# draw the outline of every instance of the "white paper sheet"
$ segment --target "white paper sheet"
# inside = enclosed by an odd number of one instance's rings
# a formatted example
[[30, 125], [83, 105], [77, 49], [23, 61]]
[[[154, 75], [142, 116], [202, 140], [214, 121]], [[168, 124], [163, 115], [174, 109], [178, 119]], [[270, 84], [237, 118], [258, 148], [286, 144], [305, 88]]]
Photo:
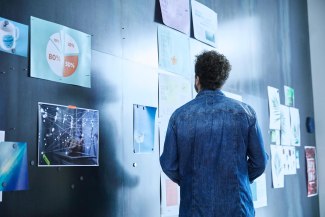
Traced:
[[187, 0], [177, 0], [179, 1], [171, 0], [159, 0], [162, 14], [163, 22], [166, 25], [177, 30], [189, 35], [190, 31], [190, 18], [189, 1]]
[[282, 146], [274, 145], [270, 145], [271, 151], [271, 162], [272, 174], [272, 178], [273, 188], [283, 188], [284, 186], [284, 178], [283, 161]]
[[178, 216], [179, 211], [180, 199], [180, 189], [178, 185], [170, 180], [162, 171], [161, 176], [161, 215], [162, 217], [173, 216]]
[[186, 103], [192, 99], [191, 94], [191, 85], [190, 81], [180, 76], [174, 75], [170, 73], [160, 70], [159, 75], [159, 118], [169, 118], [175, 110]]
[[194, 0], [191, 1], [192, 7], [192, 14], [194, 33], [194, 37], [199, 40], [203, 42], [213, 46], [216, 47], [217, 41], [217, 28], [218, 24], [217, 19], [217, 13], [212, 10], [204, 5]]
[[296, 160], [295, 147], [291, 146], [281, 146], [282, 148], [283, 159], [284, 159], [283, 163], [284, 175], [291, 175], [296, 174]]
[[300, 153], [298, 149], [297, 148], [295, 152], [296, 156], [296, 168], [299, 169], [300, 169]]
[[263, 174], [254, 181], [251, 185], [252, 194], [253, 198], [254, 208], [258, 208], [267, 206], [267, 198], [266, 181], [266, 177], [264, 172]]
[[300, 136], [300, 119], [299, 110], [296, 108], [290, 107], [290, 118], [291, 124], [290, 122], [291, 130], [291, 145], [298, 146], [300, 146], [301, 141]]
[[288, 86], [284, 86], [285, 103], [286, 106], [294, 107], [294, 89]]
[[190, 66], [189, 62], [190, 54], [189, 44], [189, 40], [187, 36], [177, 31], [163, 25], [158, 25], [158, 41], [159, 63], [159, 67], [164, 70], [178, 74], [188, 78], [191, 76]]
[[267, 88], [268, 90], [269, 112], [270, 116], [270, 121], [269, 128], [272, 129], [280, 130], [280, 103], [279, 90], [273, 87], [268, 86]]
[[291, 135], [290, 118], [290, 112], [289, 107], [282, 105], [280, 105], [281, 117], [281, 145], [290, 145], [291, 143]]
[[164, 143], [166, 135], [168, 124], [169, 118], [161, 118], [159, 122], [159, 139], [160, 155], [161, 155], [163, 151], [164, 147]]
[[280, 145], [280, 130], [270, 130], [271, 144]]
[[5, 131], [0, 131], [0, 142], [6, 141], [5, 140]]

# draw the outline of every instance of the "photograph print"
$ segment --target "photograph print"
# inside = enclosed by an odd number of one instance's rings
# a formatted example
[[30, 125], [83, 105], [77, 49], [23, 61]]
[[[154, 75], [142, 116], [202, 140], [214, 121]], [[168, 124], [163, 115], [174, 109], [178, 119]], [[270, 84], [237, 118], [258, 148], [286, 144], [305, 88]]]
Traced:
[[38, 104], [39, 117], [38, 124], [39, 130], [38, 153], [38, 166], [98, 166], [98, 160], [99, 122], [99, 114], [98, 110], [79, 108], [72, 106], [67, 106], [43, 103]]

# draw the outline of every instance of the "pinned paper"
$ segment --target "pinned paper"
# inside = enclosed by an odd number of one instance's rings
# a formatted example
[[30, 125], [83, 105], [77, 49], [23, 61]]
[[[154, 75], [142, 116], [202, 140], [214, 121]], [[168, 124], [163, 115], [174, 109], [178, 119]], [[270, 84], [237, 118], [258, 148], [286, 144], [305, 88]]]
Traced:
[[39, 166], [97, 166], [99, 153], [98, 154], [99, 131], [99, 114], [98, 110], [79, 108], [75, 106], [68, 106], [43, 103], [39, 103], [39, 112], [38, 125], [39, 132], [38, 151], [38, 162]]
[[157, 108], [148, 106], [138, 105], [134, 104], [136, 105], [133, 105], [133, 141], [134, 153], [142, 153], [153, 152], [154, 150], [154, 146], [155, 124], [156, 112]]
[[192, 0], [191, 2], [192, 10], [192, 14], [194, 33], [194, 37], [199, 40], [212, 46], [216, 47], [217, 45], [217, 28], [218, 24], [217, 17], [217, 13], [203, 4], [199, 3], [198, 1]]
[[280, 120], [281, 116], [280, 107], [280, 103], [279, 90], [273, 87], [268, 86], [267, 88], [268, 92], [269, 110], [270, 121], [269, 126], [270, 129], [280, 130]]
[[305, 146], [306, 165], [307, 183], [307, 196], [309, 197], [314, 196], [318, 194], [318, 182], [317, 173], [316, 160], [317, 162], [316, 155], [316, 148], [312, 146]]

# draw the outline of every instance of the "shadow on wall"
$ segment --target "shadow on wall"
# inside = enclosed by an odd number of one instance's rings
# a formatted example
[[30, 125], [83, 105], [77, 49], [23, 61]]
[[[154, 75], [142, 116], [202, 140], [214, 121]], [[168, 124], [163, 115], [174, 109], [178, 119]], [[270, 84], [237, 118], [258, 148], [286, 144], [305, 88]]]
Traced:
[[124, 187], [128, 187], [132, 188], [138, 185], [139, 181], [138, 177], [129, 175], [123, 167], [123, 153], [122, 110], [122, 68], [120, 59], [104, 53], [93, 51], [92, 56], [93, 60], [92, 67], [92, 89], [84, 89], [81, 95], [84, 99], [89, 99], [86, 104], [91, 106], [91, 109], [95, 109], [99, 110], [99, 167], [85, 167], [78, 170], [71, 171], [74, 180], [77, 180], [74, 190], [68, 195], [71, 208], [69, 216], [99, 216], [122, 217], [124, 212], [123, 208]]

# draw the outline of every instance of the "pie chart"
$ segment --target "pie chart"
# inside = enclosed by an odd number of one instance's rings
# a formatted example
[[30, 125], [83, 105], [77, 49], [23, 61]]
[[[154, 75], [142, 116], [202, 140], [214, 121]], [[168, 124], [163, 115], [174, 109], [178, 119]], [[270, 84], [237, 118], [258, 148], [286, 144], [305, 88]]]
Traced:
[[75, 73], [78, 67], [79, 49], [77, 44], [75, 40], [68, 34], [61, 30], [62, 31], [52, 34], [47, 44], [46, 53], [46, 58], [49, 65], [52, 71], [57, 75], [61, 77], [68, 77]]

